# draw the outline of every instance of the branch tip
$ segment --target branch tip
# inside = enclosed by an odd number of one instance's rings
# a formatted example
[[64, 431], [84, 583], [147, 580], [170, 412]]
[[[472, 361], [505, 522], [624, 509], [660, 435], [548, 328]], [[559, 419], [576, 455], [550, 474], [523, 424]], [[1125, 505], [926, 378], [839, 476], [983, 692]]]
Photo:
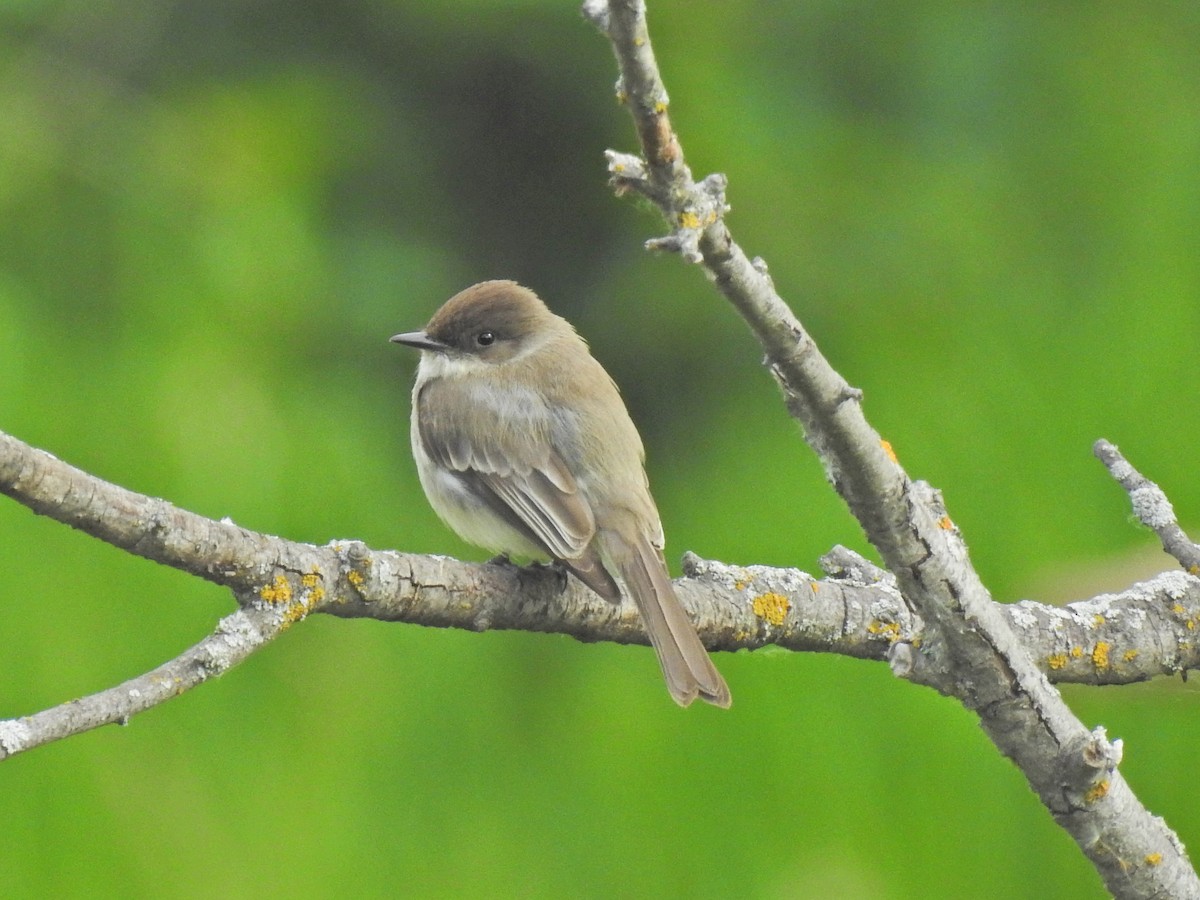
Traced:
[[1165, 493], [1157, 484], [1144, 476], [1126, 459], [1116, 446], [1102, 438], [1093, 444], [1093, 453], [1106, 467], [1111, 475], [1128, 495], [1134, 516], [1145, 526], [1154, 531], [1161, 541], [1164, 551], [1176, 559], [1185, 570], [1193, 574], [1200, 573], [1200, 549], [1179, 525], [1172, 505]]
[[599, 30], [604, 36], [609, 36], [610, 14], [608, 0], [584, 0], [581, 6], [581, 15]]
[[686, 261], [694, 264], [703, 262], [703, 256], [699, 249], [698, 235], [686, 229], [682, 229], [672, 234], [647, 240], [644, 245], [648, 251], [678, 253]]

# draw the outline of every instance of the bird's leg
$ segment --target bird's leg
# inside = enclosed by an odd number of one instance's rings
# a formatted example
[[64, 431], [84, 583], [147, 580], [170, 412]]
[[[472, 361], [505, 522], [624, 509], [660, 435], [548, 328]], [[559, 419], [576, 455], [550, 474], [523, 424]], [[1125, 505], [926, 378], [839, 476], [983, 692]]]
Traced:
[[569, 571], [566, 566], [558, 560], [552, 560], [547, 563], [534, 563], [540, 568], [547, 568], [554, 572], [557, 577], [559, 592], [561, 593], [567, 589], [568, 583]]

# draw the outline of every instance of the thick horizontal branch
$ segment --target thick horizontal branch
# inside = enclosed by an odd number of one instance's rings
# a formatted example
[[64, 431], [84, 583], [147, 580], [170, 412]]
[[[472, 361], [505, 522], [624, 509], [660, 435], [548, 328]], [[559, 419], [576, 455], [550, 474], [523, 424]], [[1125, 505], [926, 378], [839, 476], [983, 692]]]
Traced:
[[[0, 758], [104, 724], [120, 722], [218, 675], [312, 612], [472, 630], [507, 629], [567, 634], [580, 640], [646, 644], [648, 640], [633, 606], [610, 604], [552, 567], [465, 563], [450, 558], [371, 550], [357, 541], [337, 541], [323, 547], [295, 543], [204, 518], [98, 479], [0, 432], [0, 491], [42, 513], [132, 551], [130, 537], [147, 531], [142, 515], [157, 517], [153, 558], [188, 572], [209, 572], [182, 534], [205, 534], [226, 572], [264, 572], [257, 583], [231, 579], [241, 609], [222, 620], [212, 635], [158, 668], [115, 687], [30, 716], [0, 722]], [[795, 651], [830, 652], [866, 659], [889, 660], [896, 648], [921, 644], [925, 627], [903, 602], [891, 576], [847, 549], [837, 548], [822, 559], [823, 581], [795, 569], [728, 565], [687, 554], [677, 589], [706, 644], [713, 650], [754, 650], [771, 644]], [[1122, 593], [1098, 597], [1060, 609], [1027, 601], [1002, 608], [1050, 679], [1095, 684], [1137, 681], [1200, 666], [1200, 656], [1190, 640], [1200, 616], [1200, 579], [1172, 571]], [[142, 551], [152, 544], [132, 541]]]
[[[60, 461], [49, 454], [0, 431], [0, 491], [36, 512], [53, 518], [129, 552], [240, 591], [252, 591], [269, 579], [274, 568], [289, 565], [288, 552], [298, 545], [241, 528], [227, 520], [217, 521], [178, 508], [163, 500], [142, 495], [110, 483]], [[290, 568], [304, 567], [304, 560], [293, 560]]]
[[[904, 603], [891, 577], [852, 552], [839, 547], [821, 560], [827, 577], [821, 580], [797, 569], [731, 565], [686, 554], [683, 577], [674, 582], [708, 649], [719, 651], [753, 650], [772, 645], [798, 652], [824, 652], [887, 662], [895, 644], [921, 644], [925, 627]], [[477, 630], [505, 629], [566, 634], [586, 642], [648, 643], [633, 607], [606, 603], [581, 585], [548, 568], [466, 563], [444, 557], [422, 557], [371, 551], [359, 544], [349, 544], [368, 576], [354, 597], [337, 600], [320, 610], [335, 615]], [[1200, 650], [1193, 639], [1200, 622], [1200, 578], [1171, 570], [1121, 592], [1100, 595], [1061, 607], [1027, 601], [998, 607], [1044, 674], [1051, 682], [1102, 685], [1135, 683], [1200, 667]]]

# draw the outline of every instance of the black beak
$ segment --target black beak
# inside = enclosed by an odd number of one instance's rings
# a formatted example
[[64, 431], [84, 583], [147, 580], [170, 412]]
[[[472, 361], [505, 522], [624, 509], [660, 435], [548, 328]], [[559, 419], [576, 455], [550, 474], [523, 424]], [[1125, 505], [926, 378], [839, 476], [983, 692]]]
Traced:
[[393, 335], [389, 340], [394, 343], [401, 344], [421, 350], [442, 351], [447, 349], [446, 345], [433, 339], [424, 330]]

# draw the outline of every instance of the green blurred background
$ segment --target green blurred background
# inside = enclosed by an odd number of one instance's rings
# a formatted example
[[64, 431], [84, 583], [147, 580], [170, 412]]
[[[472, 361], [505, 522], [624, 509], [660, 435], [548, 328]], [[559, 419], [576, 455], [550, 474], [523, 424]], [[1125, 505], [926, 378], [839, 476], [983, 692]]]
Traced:
[[[205, 514], [306, 542], [359, 537], [374, 546], [482, 559], [439, 524], [421, 496], [407, 444], [408, 391], [415, 360], [385, 339], [422, 324], [445, 297], [480, 278], [514, 277], [530, 285], [578, 326], [621, 385], [643, 432], [673, 564], [685, 549], [728, 561], [805, 567], [836, 542], [867, 549], [781, 405], [746, 329], [694, 268], [640, 249], [662, 222], [606, 189], [602, 150], [635, 147], [608, 46], [569, 2], [477, 3], [24, 0], [0, 10], [0, 428], [110, 480]], [[463, 633], [314, 617], [225, 677], [133, 720], [24, 754], [0, 765], [2, 896], [255, 897], [265, 896], [1090, 897], [1103, 893], [1091, 868], [957, 703], [893, 679], [884, 665], [771, 651], [719, 658], [736, 697], [732, 711], [675, 708], [648, 651], [540, 635]], [[658, 3], [650, 21], [685, 149], [696, 174], [727, 172], [735, 236], [769, 263], [777, 285], [838, 368], [865, 392], [867, 412], [913, 474], [940, 486], [996, 598], [1077, 599], [1168, 566], [1089, 450], [1095, 437], [1114, 439], [1195, 522], [1200, 270], [1200, 9], [1193, 3], [958, 4], [934, 2]], [[0, 716], [19, 716], [117, 683], [182, 651], [232, 608], [227, 592], [132, 557], [1, 501]], [[1080, 718], [1126, 740], [1125, 773], [1142, 800], [1200, 847], [1195, 768], [1200, 722], [1194, 685], [1067, 690]]]

